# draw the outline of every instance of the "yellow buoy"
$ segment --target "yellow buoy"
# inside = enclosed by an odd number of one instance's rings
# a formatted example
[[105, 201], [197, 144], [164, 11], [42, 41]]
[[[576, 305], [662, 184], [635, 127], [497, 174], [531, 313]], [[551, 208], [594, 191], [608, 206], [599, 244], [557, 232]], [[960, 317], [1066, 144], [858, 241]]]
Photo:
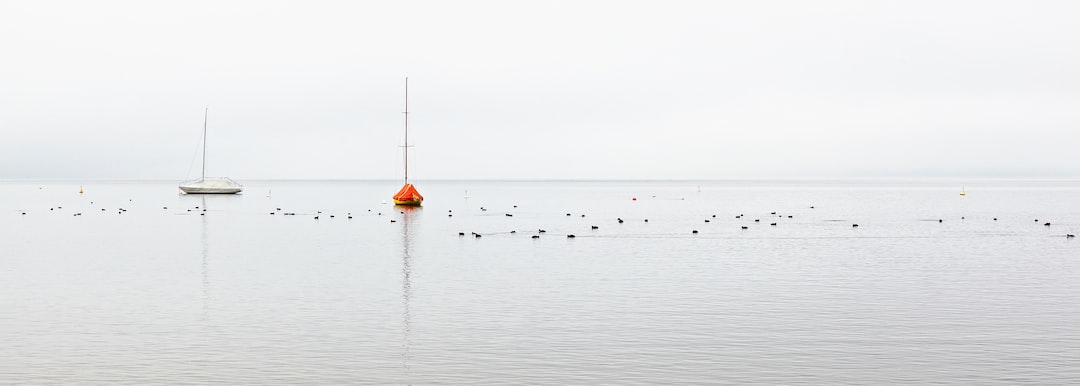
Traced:
[[964, 189], [963, 187], [960, 193], [961, 196], [966, 196], [966, 194]]
[[84, 192], [82, 186], [80, 186], [79, 194], [83, 194]]

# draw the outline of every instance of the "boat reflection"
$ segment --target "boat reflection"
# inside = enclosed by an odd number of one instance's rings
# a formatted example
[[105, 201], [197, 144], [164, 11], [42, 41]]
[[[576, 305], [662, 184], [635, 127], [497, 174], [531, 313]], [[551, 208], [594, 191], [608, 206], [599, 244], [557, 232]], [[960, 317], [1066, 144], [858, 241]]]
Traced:
[[407, 375], [409, 372], [409, 362], [411, 358], [409, 350], [411, 345], [410, 336], [411, 328], [410, 305], [410, 301], [412, 286], [411, 278], [412, 270], [412, 241], [413, 222], [418, 221], [422, 211], [422, 207], [416, 206], [398, 206], [402, 213], [402, 250], [402, 308], [403, 316], [402, 365], [403, 370]]

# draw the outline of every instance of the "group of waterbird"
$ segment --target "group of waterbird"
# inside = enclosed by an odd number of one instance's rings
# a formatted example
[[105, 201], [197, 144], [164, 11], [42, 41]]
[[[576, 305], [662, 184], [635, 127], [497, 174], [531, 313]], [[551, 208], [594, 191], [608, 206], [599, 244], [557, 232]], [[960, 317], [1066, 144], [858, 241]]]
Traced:
[[[283, 211], [281, 207], [276, 207], [274, 210], [267, 212], [272, 215], [296, 216], [297, 212]], [[196, 212], [201, 216], [205, 216], [208, 208], [197, 206], [192, 208], [186, 208], [186, 212]], [[794, 219], [794, 215], [786, 215], [773, 211], [768, 214], [777, 218]], [[548, 231], [539, 228], [531, 238], [538, 239]], [[704, 219], [704, 223], [712, 223], [717, 217], [716, 213]], [[323, 214], [323, 211], [316, 211], [312, 218], [318, 221]], [[380, 217], [384, 214], [367, 208], [367, 212]], [[615, 217], [615, 223], [623, 224], [627, 221], [621, 217]], [[117, 214], [123, 214], [129, 211], [124, 208], [117, 208]], [[49, 207], [49, 211], [63, 210], [62, 206]], [[743, 219], [747, 216], [743, 213], [734, 216], [735, 219]], [[741, 230], [750, 230], [750, 225], [739, 225]], [[483, 234], [476, 232], [470, 232], [476, 238], [481, 238]], [[346, 212], [345, 218], [354, 219], [352, 212]], [[589, 229], [595, 231], [599, 229], [599, 225], [590, 225]], [[698, 229], [691, 229], [690, 233], [695, 235], [700, 233]], [[1066, 233], [1065, 238], [1074, 238], [1076, 234]], [[566, 238], [576, 238], [576, 234], [568, 233]], [[1052, 222], [1043, 222], [1043, 226], [1052, 227]], [[487, 212], [488, 208], [482, 206], [478, 208], [482, 212]], [[72, 216], [82, 216], [83, 212], [73, 212]], [[753, 223], [762, 223], [761, 218], [754, 218]], [[851, 227], [856, 229], [861, 225], [852, 222]], [[506, 212], [504, 217], [514, 217], [513, 213]], [[769, 226], [778, 227], [778, 222], [770, 222]], [[28, 212], [24, 210], [18, 210], [20, 214], [25, 216]], [[451, 208], [448, 212], [448, 217], [453, 217], [453, 211]], [[398, 219], [390, 218], [389, 223], [396, 223]], [[943, 217], [935, 220], [939, 223], [944, 223]], [[337, 215], [327, 214], [330, 219], [334, 219]], [[641, 222], [648, 223], [650, 219], [644, 218]], [[459, 232], [458, 236], [466, 236], [465, 232]], [[517, 230], [511, 230], [509, 234], [516, 234]], [[580, 214], [580, 218], [586, 218], [586, 214]], [[168, 210], [168, 206], [163, 206], [162, 210]], [[573, 213], [566, 213], [565, 216], [570, 217]], [[998, 221], [998, 217], [993, 217], [992, 221]], [[1040, 223], [1039, 219], [1034, 219], [1034, 223]], [[100, 208], [100, 211], [105, 212], [107, 208]], [[94, 201], [90, 201], [89, 205], [94, 205]], [[513, 205], [513, 208], [518, 208], [518, 205]], [[966, 220], [966, 217], [961, 217], [961, 220]], [[811, 210], [816, 206], [809, 206]], [[406, 212], [400, 211], [401, 215]]]

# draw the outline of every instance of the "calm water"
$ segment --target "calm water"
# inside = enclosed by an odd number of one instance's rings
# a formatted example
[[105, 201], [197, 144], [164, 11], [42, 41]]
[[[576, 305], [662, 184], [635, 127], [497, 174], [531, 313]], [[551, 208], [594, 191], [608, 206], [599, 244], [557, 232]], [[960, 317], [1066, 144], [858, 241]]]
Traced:
[[418, 182], [426, 206], [403, 213], [383, 202], [399, 188], [398, 182], [246, 182], [243, 196], [180, 196], [174, 182], [92, 182], [0, 181], [0, 383], [251, 383], [588, 384], [603, 383], [962, 384], [1080, 384], [1080, 239], [1067, 239], [1064, 234], [1080, 232], [1080, 182], [966, 182], [967, 197], [960, 198], [958, 183], [935, 181], [641, 182]]

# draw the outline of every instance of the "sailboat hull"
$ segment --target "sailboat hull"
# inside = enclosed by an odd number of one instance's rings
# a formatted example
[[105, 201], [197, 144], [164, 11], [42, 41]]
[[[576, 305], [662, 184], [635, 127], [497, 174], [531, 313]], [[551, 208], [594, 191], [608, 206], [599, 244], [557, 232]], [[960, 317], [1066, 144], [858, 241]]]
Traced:
[[395, 205], [408, 206], [419, 206], [422, 204], [423, 198], [412, 184], [405, 184], [393, 198]]
[[209, 179], [197, 180], [183, 183], [179, 185], [179, 189], [186, 194], [234, 194], [239, 193], [243, 190], [241, 185], [229, 179], [226, 178], [222, 179]]

